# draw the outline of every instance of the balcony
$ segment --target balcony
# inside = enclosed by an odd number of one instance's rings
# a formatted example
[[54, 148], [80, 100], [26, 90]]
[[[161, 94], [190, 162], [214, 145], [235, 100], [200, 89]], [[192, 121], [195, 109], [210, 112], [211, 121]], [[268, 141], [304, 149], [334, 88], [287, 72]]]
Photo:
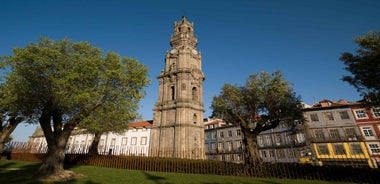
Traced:
[[319, 143], [336, 142], [351, 142], [364, 141], [364, 140], [363, 136], [357, 135], [356, 136], [338, 137], [312, 137], [310, 138], [310, 142], [315, 143]]
[[243, 152], [243, 148], [241, 146], [240, 148], [228, 149], [214, 149], [206, 150], [206, 155], [222, 154], [238, 153], [242, 153]]
[[306, 145], [306, 141], [301, 142], [295, 141], [291, 142], [287, 142], [275, 143], [268, 145], [260, 145], [259, 144], [258, 149], [275, 148], [288, 148], [293, 147], [293, 148], [297, 147], [301, 147]]

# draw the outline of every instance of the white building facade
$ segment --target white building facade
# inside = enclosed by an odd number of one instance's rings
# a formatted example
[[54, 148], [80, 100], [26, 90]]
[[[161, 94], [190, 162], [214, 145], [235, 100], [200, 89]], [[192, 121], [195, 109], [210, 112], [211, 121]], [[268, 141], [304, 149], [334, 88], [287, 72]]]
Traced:
[[[118, 134], [110, 132], [102, 134], [98, 146], [98, 150], [99, 154], [126, 155], [149, 156], [150, 133], [152, 124], [152, 121], [144, 121], [138, 122], [130, 123], [127, 129], [123, 132]], [[66, 154], [78, 154], [87, 153], [95, 135], [87, 133], [82, 129], [74, 129], [67, 143]], [[29, 139], [29, 147], [31, 153], [47, 153], [47, 144], [42, 130], [39, 126], [33, 134]]]

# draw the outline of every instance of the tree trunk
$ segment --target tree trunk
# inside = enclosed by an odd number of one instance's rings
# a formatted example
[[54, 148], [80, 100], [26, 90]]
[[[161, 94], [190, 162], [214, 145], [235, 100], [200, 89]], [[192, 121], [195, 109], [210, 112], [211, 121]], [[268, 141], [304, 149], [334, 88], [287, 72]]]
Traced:
[[246, 149], [247, 154], [246, 155], [246, 161], [249, 163], [261, 163], [261, 161], [262, 161], [257, 148], [257, 134], [253, 133], [248, 130], [249, 131], [245, 131], [244, 138], [244, 140], [243, 140], [246, 146], [245, 151]]
[[3, 140], [0, 140], [0, 161], [3, 155], [3, 153], [4, 145]]
[[253, 176], [258, 177], [262, 177], [264, 176], [263, 169], [263, 163], [258, 150], [257, 145], [257, 137], [258, 133], [254, 132], [252, 132], [249, 130], [245, 130], [244, 133], [244, 137], [243, 141], [246, 146], [244, 150], [245, 150], [245, 168], [243, 172], [247, 172], [247, 174]]
[[65, 151], [65, 146], [66, 144], [61, 140], [60, 142], [59, 139], [57, 143], [58, 144], [49, 146], [48, 151], [46, 155], [45, 159], [40, 167], [35, 174], [36, 179], [44, 179], [61, 175], [64, 171], [64, 167]]
[[100, 140], [101, 134], [99, 133], [95, 133], [94, 138], [89, 150], [89, 154], [92, 155], [96, 155], [100, 154], [98, 152], [98, 145]]
[[[4, 131], [0, 132], [0, 155], [1, 155], [3, 154], [4, 146], [6, 142], [6, 140], [9, 136], [11, 133], [12, 132], [7, 131]], [[0, 158], [1, 160], [1, 156]]]
[[[60, 181], [64, 180], [69, 179], [75, 176], [73, 172], [64, 170], [64, 166], [65, 152], [67, 142], [70, 135], [75, 126], [71, 123], [66, 123], [63, 127], [62, 116], [58, 111], [54, 111], [44, 110], [39, 120], [40, 124], [45, 136], [48, 146], [48, 151], [42, 164], [34, 175], [35, 179], [51, 181]], [[53, 121], [53, 127], [52, 129], [51, 122], [51, 116]]]
[[10, 117], [8, 121], [9, 121], [9, 123], [5, 125], [3, 126], [5, 127], [0, 127], [0, 156], [3, 152], [4, 146], [7, 141], [7, 140], [11, 134], [15, 129], [22, 121], [21, 119], [14, 117]]

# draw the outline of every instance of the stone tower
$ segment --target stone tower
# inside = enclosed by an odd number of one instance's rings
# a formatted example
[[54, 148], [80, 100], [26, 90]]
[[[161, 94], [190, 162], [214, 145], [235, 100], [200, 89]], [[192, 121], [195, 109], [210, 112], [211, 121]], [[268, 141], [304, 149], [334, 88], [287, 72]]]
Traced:
[[153, 110], [154, 112], [153, 126], [151, 134], [151, 154], [155, 156], [200, 159], [205, 159], [204, 146], [204, 136], [203, 115], [204, 111], [203, 98], [203, 82], [205, 78], [201, 68], [201, 53], [195, 49], [198, 41], [194, 34], [194, 24], [187, 21], [186, 17], [182, 17], [182, 21], [174, 23], [174, 35], [171, 35], [170, 40], [171, 50], [166, 52], [165, 63], [165, 67], [157, 78], [159, 81], [159, 92], [158, 99]]

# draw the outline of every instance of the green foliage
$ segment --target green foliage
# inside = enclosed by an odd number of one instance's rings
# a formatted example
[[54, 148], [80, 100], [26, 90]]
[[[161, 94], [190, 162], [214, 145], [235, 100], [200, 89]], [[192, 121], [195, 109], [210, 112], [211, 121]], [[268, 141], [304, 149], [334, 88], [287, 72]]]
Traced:
[[251, 132], [256, 135], [262, 131], [275, 127], [282, 121], [292, 122], [295, 120], [302, 120], [302, 115], [300, 103], [300, 98], [293, 91], [290, 83], [284, 80], [282, 74], [278, 71], [277, 71], [270, 75], [266, 72], [262, 72], [258, 74], [253, 74], [249, 76], [244, 86], [225, 84], [219, 96], [214, 96], [211, 107], [213, 110], [212, 116], [224, 119], [227, 122], [240, 124], [242, 128]]
[[366, 100], [369, 104], [380, 105], [380, 40], [380, 31], [371, 31], [364, 35], [358, 37], [354, 40], [356, 44], [360, 47], [357, 49], [355, 54], [345, 52], [341, 55], [340, 60], [343, 61], [346, 66], [345, 69], [350, 72], [351, 72], [352, 76], [344, 76], [343, 81], [347, 82], [355, 87], [361, 94]]
[[147, 68], [133, 59], [127, 58], [121, 58], [117, 53], [106, 53], [104, 58], [101, 50], [86, 42], [74, 42], [68, 39], [54, 41], [47, 38], [41, 38], [38, 43], [32, 43], [23, 48], [14, 48], [14, 55], [2, 58], [2, 68], [9, 68], [1, 84], [1, 107], [8, 106], [8, 111], [16, 112], [28, 118], [30, 123], [38, 122], [44, 113], [59, 120], [54, 121], [54, 126], [61, 127], [66, 124], [73, 126], [81, 126], [98, 131], [120, 130], [129, 121], [134, 119], [137, 115], [138, 101], [142, 99], [145, 93], [143, 88], [150, 83], [147, 77]]
[[293, 91], [290, 83], [284, 80], [281, 72], [277, 71], [270, 75], [266, 72], [262, 72], [258, 74], [253, 74], [249, 76], [244, 86], [225, 84], [219, 96], [214, 96], [211, 107], [213, 110], [212, 116], [215, 117], [220, 118], [230, 123], [239, 124], [244, 134], [243, 142], [246, 146], [246, 163], [250, 163], [261, 162], [261, 158], [257, 149], [257, 142], [256, 138], [259, 133], [263, 131], [277, 127], [281, 122], [286, 123], [291, 127], [295, 127], [295, 121], [302, 121], [302, 115], [300, 99]]

